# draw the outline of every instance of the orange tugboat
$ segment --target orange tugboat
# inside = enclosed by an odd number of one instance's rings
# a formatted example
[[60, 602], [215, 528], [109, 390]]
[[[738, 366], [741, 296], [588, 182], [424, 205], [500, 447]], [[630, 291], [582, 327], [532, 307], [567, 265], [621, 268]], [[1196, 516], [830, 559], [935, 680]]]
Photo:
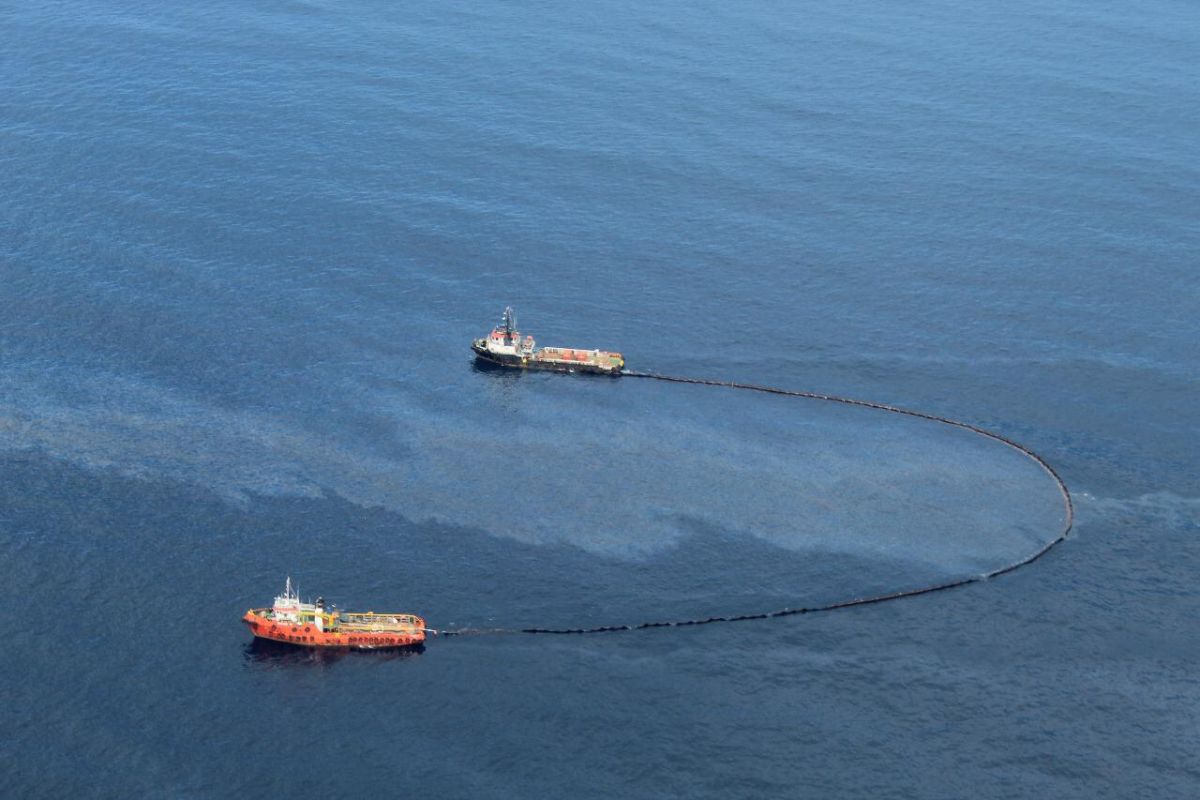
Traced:
[[313, 603], [302, 603], [289, 577], [283, 595], [277, 596], [272, 607], [249, 609], [242, 618], [255, 637], [306, 647], [325, 647], [359, 649], [410, 647], [423, 644], [427, 630], [423, 619], [411, 614], [367, 612], [341, 612], [320, 598]]

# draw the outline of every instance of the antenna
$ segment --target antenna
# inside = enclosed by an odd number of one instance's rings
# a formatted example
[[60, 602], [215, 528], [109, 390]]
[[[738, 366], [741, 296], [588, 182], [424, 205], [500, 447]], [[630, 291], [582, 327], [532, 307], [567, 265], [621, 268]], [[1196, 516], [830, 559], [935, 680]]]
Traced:
[[512, 339], [517, 333], [517, 327], [516, 316], [511, 306], [505, 308], [503, 319], [506, 339]]

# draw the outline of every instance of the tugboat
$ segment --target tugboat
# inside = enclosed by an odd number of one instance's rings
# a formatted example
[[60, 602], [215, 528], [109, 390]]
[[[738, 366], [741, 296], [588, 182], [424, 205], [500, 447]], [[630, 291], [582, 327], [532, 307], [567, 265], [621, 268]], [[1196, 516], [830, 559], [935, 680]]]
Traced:
[[288, 576], [284, 594], [275, 597], [273, 607], [249, 609], [242, 618], [256, 638], [314, 648], [376, 649], [420, 646], [424, 643], [427, 631], [423, 618], [409, 614], [366, 612], [341, 612], [319, 597], [314, 603], [302, 603]]
[[506, 307], [500, 324], [486, 337], [475, 339], [472, 344], [472, 350], [479, 361], [508, 368], [565, 372], [595, 373], [619, 377], [625, 365], [624, 359], [620, 353], [606, 351], [553, 347], [536, 348], [534, 338], [528, 335], [522, 339], [517, 327], [515, 315], [511, 307]]

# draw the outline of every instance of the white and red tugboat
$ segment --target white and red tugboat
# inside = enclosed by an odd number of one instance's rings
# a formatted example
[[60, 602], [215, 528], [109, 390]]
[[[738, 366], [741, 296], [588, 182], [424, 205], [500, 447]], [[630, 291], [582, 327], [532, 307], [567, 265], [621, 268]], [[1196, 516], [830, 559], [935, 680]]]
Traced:
[[528, 335], [522, 338], [517, 328], [515, 316], [512, 307], [506, 307], [500, 324], [487, 336], [472, 341], [472, 349], [479, 361], [504, 367], [519, 369], [590, 373], [619, 376], [625, 365], [624, 359], [620, 353], [598, 350], [552, 347], [536, 347], [533, 337]]

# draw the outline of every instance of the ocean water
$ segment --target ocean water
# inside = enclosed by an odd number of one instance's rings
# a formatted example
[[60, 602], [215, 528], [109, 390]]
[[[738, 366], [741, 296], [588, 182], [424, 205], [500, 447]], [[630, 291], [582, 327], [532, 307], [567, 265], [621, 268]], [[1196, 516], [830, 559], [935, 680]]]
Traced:
[[[7, 621], [0, 654], [0, 795], [18, 797], [436, 796], [441, 797], [1193, 797], [1200, 794], [1198, 655], [1200, 286], [1200, 100], [1195, 81], [1200, 9], [1188, 2], [655, 3], [95, 2], [0, 4], [0, 590]], [[1073, 536], [1028, 568], [962, 589], [856, 609], [763, 621], [588, 636], [491, 635], [433, 639], [420, 653], [318, 654], [252, 645], [238, 618], [248, 606], [268, 604], [286, 576], [346, 607], [415, 611], [437, 629], [602, 625], [744, 613], [830, 601], [979, 575], [1023, 557], [1059, 534], [1064, 512], [1052, 481], [1021, 454], [961, 430], [865, 409], [702, 386], [477, 370], [467, 349], [509, 303], [541, 343], [621, 349], [631, 368], [853, 396], [948, 416], [1008, 435], [1044, 455], [1073, 489], [1079, 515]]]

